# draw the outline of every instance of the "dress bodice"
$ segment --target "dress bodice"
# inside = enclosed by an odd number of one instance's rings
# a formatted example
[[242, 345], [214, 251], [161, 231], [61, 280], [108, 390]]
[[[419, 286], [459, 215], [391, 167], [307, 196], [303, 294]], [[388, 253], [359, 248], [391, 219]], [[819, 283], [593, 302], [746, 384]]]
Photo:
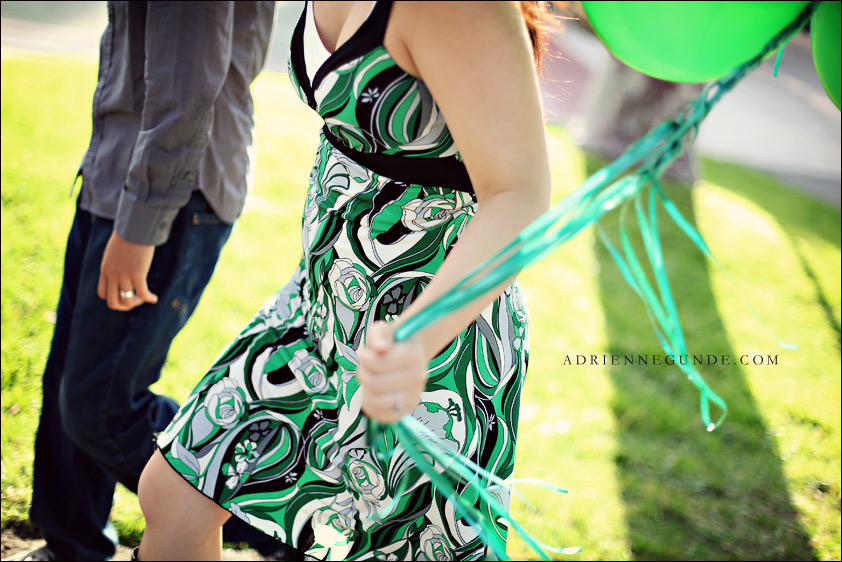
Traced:
[[[312, 9], [305, 8], [292, 36], [289, 74], [300, 98], [325, 120], [324, 136], [338, 149], [373, 171], [397, 180], [473, 192], [469, 177], [443, 116], [424, 82], [403, 71], [382, 45], [393, 2], [377, 1], [368, 17], [357, 31], [332, 54], [327, 52], [318, 35], [312, 16]], [[306, 68], [309, 62], [319, 68]]]

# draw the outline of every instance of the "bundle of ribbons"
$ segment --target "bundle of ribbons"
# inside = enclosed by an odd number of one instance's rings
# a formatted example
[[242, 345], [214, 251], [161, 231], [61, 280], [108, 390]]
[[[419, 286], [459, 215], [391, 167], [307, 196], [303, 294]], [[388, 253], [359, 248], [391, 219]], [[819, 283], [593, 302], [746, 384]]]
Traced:
[[[665, 270], [657, 218], [659, 205], [707, 257], [713, 257], [698, 231], [684, 218], [657, 180], [664, 170], [695, 138], [699, 126], [714, 105], [748, 73], [758, 67], [769, 54], [779, 49], [809, 21], [819, 2], [812, 2], [756, 56], [721, 79], [711, 83], [672, 120], [660, 124], [632, 145], [617, 159], [591, 176], [576, 190], [522, 231], [515, 240], [473, 271], [447, 294], [443, 295], [405, 323], [396, 333], [396, 340], [403, 340], [514, 276], [526, 266], [543, 258], [586, 228], [594, 225], [608, 212], [620, 208], [620, 248], [613, 245], [598, 224], [600, 236], [628, 284], [643, 301], [663, 349], [674, 357], [688, 353], [677, 311]], [[492, 492], [497, 486], [524, 497], [513, 488], [519, 484], [532, 484], [563, 493], [561, 488], [532, 479], [501, 479], [444, 444], [422, 424], [410, 416], [405, 416], [399, 423], [385, 426], [369, 420], [369, 443], [383, 463], [396, 452], [395, 442], [453, 505], [460, 516], [475, 529], [497, 559], [506, 560], [505, 539], [493, 532], [492, 518], [505, 520], [542, 559], [549, 560], [548, 552], [566, 554], [578, 552], [578, 547], [561, 548], [543, 544], [533, 538], [514, 520]], [[712, 432], [723, 420], [727, 412], [726, 403], [710, 388], [694, 365], [676, 363], [700, 393], [701, 418], [707, 430]], [[631, 244], [626, 227], [626, 217], [631, 207], [639, 226], [646, 255], [655, 282], [653, 286]], [[711, 417], [711, 402], [722, 412], [715, 422]], [[393, 495], [399, 497], [409, 483], [405, 483]]]

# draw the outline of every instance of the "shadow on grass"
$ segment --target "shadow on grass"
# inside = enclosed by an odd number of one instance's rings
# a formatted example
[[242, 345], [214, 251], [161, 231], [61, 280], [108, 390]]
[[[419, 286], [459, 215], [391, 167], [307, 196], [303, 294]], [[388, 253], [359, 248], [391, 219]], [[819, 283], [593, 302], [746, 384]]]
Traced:
[[[658, 364], [608, 366], [616, 390], [612, 406], [616, 421], [618, 451], [615, 461], [626, 510], [629, 541], [633, 559], [696, 559], [817, 559], [787, 492], [775, 438], [764, 425], [738, 362], [740, 352], [731, 348], [712, 293], [706, 258], [664, 213], [659, 216], [666, 266], [690, 352], [718, 358], [715, 364], [698, 366], [699, 371], [729, 406], [728, 419], [713, 434], [705, 431], [698, 412], [699, 394], [677, 367]], [[602, 302], [607, 319], [608, 353], [620, 355], [663, 355], [642, 304], [623, 279], [613, 259], [602, 244], [594, 246], [601, 269], [599, 281]], [[696, 222], [689, 190], [681, 186], [664, 184], [668, 194], [692, 224]], [[611, 215], [602, 226], [617, 242], [617, 218]], [[601, 163], [588, 159], [588, 175], [596, 171]], [[732, 365], [722, 365], [723, 356], [729, 356]], [[634, 248], [643, 258], [642, 244]]]

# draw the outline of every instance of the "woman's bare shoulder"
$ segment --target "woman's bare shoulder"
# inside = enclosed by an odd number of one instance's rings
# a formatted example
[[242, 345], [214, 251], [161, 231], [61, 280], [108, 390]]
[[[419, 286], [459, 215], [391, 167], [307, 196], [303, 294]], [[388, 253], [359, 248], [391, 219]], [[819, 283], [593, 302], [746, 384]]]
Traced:
[[431, 43], [450, 46], [457, 50], [452, 54], [458, 54], [462, 45], [522, 43], [524, 27], [522, 18], [514, 2], [478, 1], [441, 1], [401, 0], [394, 2], [384, 43], [395, 62], [408, 73], [416, 77], [420, 76], [413, 52]]

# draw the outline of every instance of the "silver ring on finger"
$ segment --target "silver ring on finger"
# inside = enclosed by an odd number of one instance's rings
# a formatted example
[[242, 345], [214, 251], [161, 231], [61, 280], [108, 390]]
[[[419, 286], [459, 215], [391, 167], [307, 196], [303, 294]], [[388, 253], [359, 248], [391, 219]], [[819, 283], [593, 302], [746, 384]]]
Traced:
[[134, 289], [130, 290], [123, 291], [125, 290], [123, 290], [119, 291], [119, 296], [126, 299], [129, 299], [135, 296], [135, 294], [136, 294]]
[[394, 396], [395, 396], [394, 409], [395, 413], [401, 416], [403, 416], [405, 412], [404, 411], [403, 400], [402, 393], [397, 392]]

